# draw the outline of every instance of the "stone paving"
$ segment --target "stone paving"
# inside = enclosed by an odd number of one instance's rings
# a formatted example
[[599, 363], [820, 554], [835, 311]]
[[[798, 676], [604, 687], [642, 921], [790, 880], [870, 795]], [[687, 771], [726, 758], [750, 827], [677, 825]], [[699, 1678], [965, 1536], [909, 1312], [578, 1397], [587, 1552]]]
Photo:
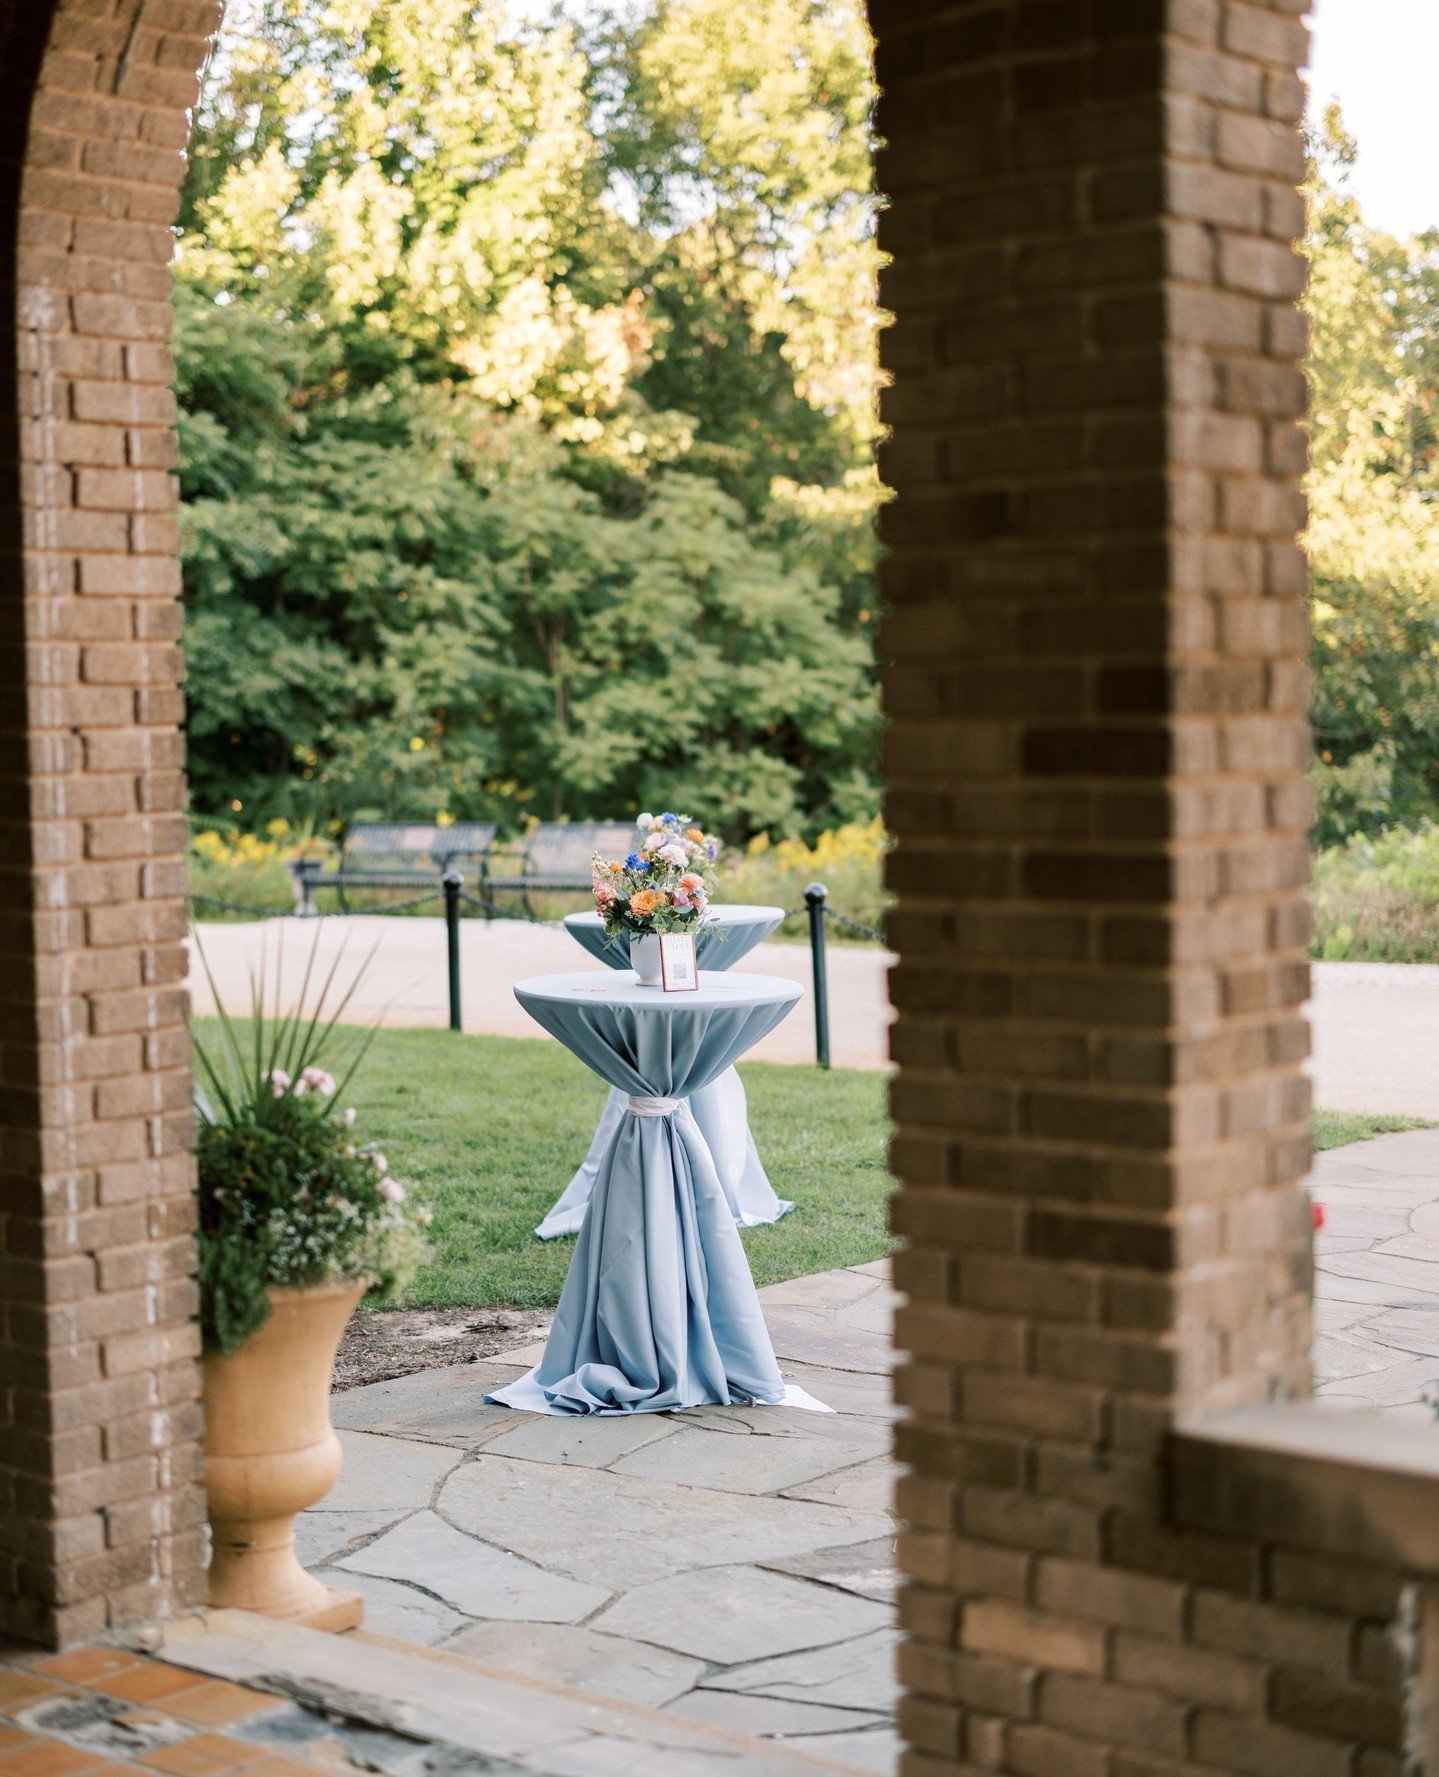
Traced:
[[1371, 1407], [1434, 1416], [1439, 1398], [1439, 1129], [1423, 1129], [1352, 1144], [1318, 1156], [1310, 1181], [1312, 1194], [1325, 1208], [1325, 1226], [1316, 1237], [1315, 1374], [1319, 1398], [1337, 1405]]
[[[837, 1409], [833, 1418], [776, 1409], [702, 1409], [679, 1415], [574, 1420], [526, 1416], [484, 1403], [484, 1393], [528, 1368], [541, 1348], [532, 1344], [485, 1362], [353, 1389], [335, 1401], [347, 1465], [336, 1490], [298, 1525], [305, 1563], [366, 1596], [368, 1629], [602, 1696], [805, 1749], [864, 1772], [896, 1768], [891, 1490], [897, 1472], [888, 1455], [891, 1293], [882, 1263], [795, 1279], [760, 1292], [783, 1372]], [[1384, 1137], [1319, 1156], [1310, 1184], [1328, 1219], [1316, 1242], [1316, 1374], [1320, 1397], [1337, 1405], [1427, 1414], [1439, 1392], [1439, 1128]]]
[[484, 1393], [528, 1368], [540, 1350], [533, 1345], [485, 1362], [378, 1383], [337, 1396], [334, 1415], [347, 1455], [338, 1488], [299, 1524], [300, 1554], [309, 1566], [366, 1597], [367, 1628], [696, 1722], [774, 1739], [864, 1772], [893, 1772], [900, 1750], [893, 1729], [894, 1580], [889, 1378], [892, 1298], [884, 1262], [792, 1280], [760, 1292], [783, 1373], [837, 1410], [832, 1417], [776, 1408], [694, 1410], [683, 1414], [583, 1419], [539, 1418], [484, 1403]]

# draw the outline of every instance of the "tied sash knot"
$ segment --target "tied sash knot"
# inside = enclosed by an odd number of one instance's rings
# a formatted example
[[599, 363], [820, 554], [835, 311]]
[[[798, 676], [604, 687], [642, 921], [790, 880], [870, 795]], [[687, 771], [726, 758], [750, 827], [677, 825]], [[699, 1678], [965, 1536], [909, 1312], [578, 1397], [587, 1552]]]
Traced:
[[658, 1118], [670, 1115], [680, 1109], [683, 1101], [679, 1099], [659, 1096], [629, 1095], [627, 1102], [628, 1111], [637, 1117]]

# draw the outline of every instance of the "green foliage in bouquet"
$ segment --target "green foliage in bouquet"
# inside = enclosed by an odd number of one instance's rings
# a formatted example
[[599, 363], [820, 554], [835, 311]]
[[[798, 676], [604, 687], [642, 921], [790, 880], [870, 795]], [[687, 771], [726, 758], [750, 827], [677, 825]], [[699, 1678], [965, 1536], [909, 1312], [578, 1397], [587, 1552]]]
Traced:
[[592, 884], [595, 901], [607, 934], [613, 939], [621, 933], [643, 936], [686, 931], [697, 925], [706, 915], [717, 874], [720, 841], [693, 824], [692, 817], [668, 811], [660, 815], [641, 814], [638, 818], [639, 846], [623, 859], [603, 859], [597, 852], [592, 859]]
[[403, 1183], [390, 1175], [385, 1155], [354, 1139], [355, 1110], [338, 1105], [374, 1034], [345, 1031], [338, 1023], [364, 972], [362, 967], [330, 1010], [343, 946], [306, 1011], [317, 968], [320, 935], [318, 928], [295, 1010], [266, 1015], [262, 970], [251, 978], [251, 1016], [243, 1026], [219, 1012], [220, 1042], [214, 1051], [197, 1042], [199, 1230], [202, 1331], [206, 1345], [229, 1356], [268, 1318], [270, 1286], [310, 1286], [343, 1279], [367, 1279], [372, 1297], [385, 1298], [408, 1281], [424, 1260], [429, 1213], [412, 1202]]

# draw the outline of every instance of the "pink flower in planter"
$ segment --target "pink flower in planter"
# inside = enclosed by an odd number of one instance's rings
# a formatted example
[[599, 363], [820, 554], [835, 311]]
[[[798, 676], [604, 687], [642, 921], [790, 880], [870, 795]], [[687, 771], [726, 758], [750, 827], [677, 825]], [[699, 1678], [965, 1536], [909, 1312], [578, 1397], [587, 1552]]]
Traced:
[[381, 1180], [379, 1187], [381, 1194], [390, 1202], [397, 1205], [404, 1203], [406, 1195], [404, 1187], [401, 1183], [392, 1177], [387, 1177]]
[[270, 1086], [273, 1096], [278, 1099], [283, 1096], [290, 1088], [292, 1083], [290, 1075], [283, 1069], [276, 1068], [269, 1071], [264, 1077], [266, 1083]]
[[305, 1091], [313, 1089], [326, 1097], [332, 1096], [336, 1090], [336, 1081], [329, 1072], [316, 1066], [311, 1065], [304, 1068], [301, 1073], [300, 1080], [295, 1089], [297, 1096], [303, 1095]]

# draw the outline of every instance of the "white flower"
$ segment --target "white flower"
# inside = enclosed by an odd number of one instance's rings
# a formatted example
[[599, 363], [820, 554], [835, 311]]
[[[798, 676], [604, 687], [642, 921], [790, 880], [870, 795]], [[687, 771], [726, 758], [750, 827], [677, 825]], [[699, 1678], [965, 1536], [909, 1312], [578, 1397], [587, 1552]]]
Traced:
[[648, 812], [637, 815], [637, 826], [641, 828], [647, 828], [651, 826], [653, 822], [653, 816]]
[[383, 1175], [387, 1173], [389, 1169], [386, 1157], [377, 1151], [370, 1155], [371, 1161], [377, 1171]]
[[355, 1107], [347, 1107], [342, 1114], [342, 1120], [345, 1127], [353, 1127], [356, 1121], [357, 1113]]
[[689, 861], [689, 857], [683, 846], [672, 841], [661, 846], [658, 853], [659, 857], [677, 868], [683, 868]]
[[382, 1196], [391, 1203], [398, 1205], [404, 1203], [406, 1194], [404, 1187], [399, 1181], [391, 1177], [386, 1177], [380, 1181], [379, 1188]]
[[644, 849], [651, 852], [657, 851], [666, 843], [664, 835], [662, 830], [654, 830], [646, 837], [643, 843]]

